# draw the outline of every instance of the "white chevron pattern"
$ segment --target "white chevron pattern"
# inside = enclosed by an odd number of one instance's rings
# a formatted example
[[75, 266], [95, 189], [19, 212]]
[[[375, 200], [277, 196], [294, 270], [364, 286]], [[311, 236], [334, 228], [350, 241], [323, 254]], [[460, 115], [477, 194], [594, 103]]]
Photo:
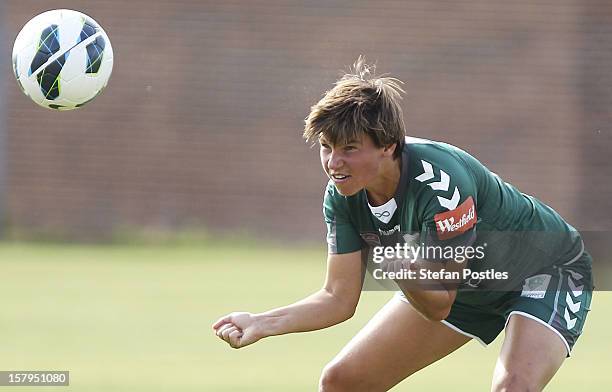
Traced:
[[[451, 210], [455, 209], [458, 205], [461, 197], [461, 195], [457, 187], [455, 187], [451, 199], [440, 196], [436, 196], [441, 206]], [[433, 182], [428, 184], [433, 190], [445, 192], [449, 190], [450, 184], [450, 176], [442, 170], [440, 170], [440, 181]], [[432, 179], [435, 177], [433, 165], [427, 161], [421, 160], [424, 172], [415, 178], [418, 182], [424, 182]]]
[[455, 186], [453, 195], [451, 199], [447, 199], [443, 197], [439, 196], [437, 196], [437, 198], [442, 207], [444, 207], [448, 209], [449, 210], [454, 210], [457, 206], [460, 200], [460, 193], [457, 187], [456, 188]]
[[566, 295], [566, 301], [567, 305], [571, 312], [575, 314], [576, 313], [578, 312], [580, 308], [581, 302], [579, 301], [575, 303], [574, 302], [568, 291], [568, 293]]
[[567, 309], [567, 308], [565, 309], [564, 318], [567, 324], [567, 328], [570, 329], [572, 329], [575, 325], [577, 321], [577, 318], [571, 318]]
[[577, 297], [581, 295], [583, 291], [584, 286], [583, 285], [577, 286], [575, 284], [569, 276], [568, 277], [568, 283], [570, 290], [571, 290], [574, 297]]
[[429, 184], [428, 184], [432, 189], [437, 190], [448, 191], [449, 189], [450, 181], [450, 177], [447, 173], [442, 170], [440, 170], [441, 178], [441, 180], [437, 182], [433, 182]]
[[434, 178], [433, 166], [428, 162], [421, 160], [422, 166], [423, 164], [424, 173], [415, 178], [417, 180], [421, 182], [424, 182], [433, 178]]
[[[571, 279], [580, 280], [583, 276], [576, 272], [569, 270], [566, 271], [572, 276], [568, 276], [567, 279], [569, 288], [573, 296], [568, 291], [566, 294], [566, 302], [567, 306], [565, 310], [564, 317], [567, 324], [567, 329], [572, 329], [575, 325], [578, 319], [577, 317], [573, 318], [571, 316], [576, 314], [580, 309], [581, 301], [579, 301], [577, 297], [581, 296], [583, 292], [584, 285], [578, 285]], [[574, 302], [574, 298], [576, 298], [576, 302]]]
[[579, 273], [568, 269], [567, 272], [569, 272], [574, 280], [579, 280], [583, 278], [583, 277], [584, 276]]

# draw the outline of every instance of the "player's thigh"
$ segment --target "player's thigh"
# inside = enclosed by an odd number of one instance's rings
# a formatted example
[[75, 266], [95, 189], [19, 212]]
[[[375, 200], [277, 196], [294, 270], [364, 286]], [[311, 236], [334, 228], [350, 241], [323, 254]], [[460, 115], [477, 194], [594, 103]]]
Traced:
[[433, 322], [425, 319], [408, 303], [393, 297], [324, 369], [321, 380], [321, 390], [326, 392], [331, 391], [386, 391], [405, 378], [428, 365], [445, 356], [467, 343], [471, 339], [438, 322]]
[[512, 314], [507, 322], [505, 337], [493, 376], [492, 391], [506, 392], [515, 391], [541, 391], [561, 366], [568, 353], [566, 346], [561, 337], [549, 327], [534, 319], [520, 314]]

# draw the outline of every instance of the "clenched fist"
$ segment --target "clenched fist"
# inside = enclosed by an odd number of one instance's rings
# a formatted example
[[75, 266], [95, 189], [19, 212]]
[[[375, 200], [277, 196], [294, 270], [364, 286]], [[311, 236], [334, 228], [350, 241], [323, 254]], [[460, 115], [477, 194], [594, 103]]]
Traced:
[[212, 327], [218, 337], [225, 341], [233, 348], [241, 348], [256, 342], [265, 336], [262, 331], [260, 318], [251, 313], [245, 312], [234, 312], [219, 319]]

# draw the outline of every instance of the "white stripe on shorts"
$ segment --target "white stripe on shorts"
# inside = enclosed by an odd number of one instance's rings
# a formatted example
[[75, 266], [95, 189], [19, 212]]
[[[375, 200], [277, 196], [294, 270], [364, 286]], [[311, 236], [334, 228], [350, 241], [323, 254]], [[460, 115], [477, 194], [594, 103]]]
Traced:
[[565, 346], [569, 357], [571, 354], [571, 350], [569, 345], [567, 341], [562, 334], [549, 324], [538, 318], [528, 313], [520, 311], [512, 311], [508, 316], [505, 324], [504, 329], [506, 328], [510, 318], [513, 314], [517, 314], [534, 320], [547, 327], [560, 337]]

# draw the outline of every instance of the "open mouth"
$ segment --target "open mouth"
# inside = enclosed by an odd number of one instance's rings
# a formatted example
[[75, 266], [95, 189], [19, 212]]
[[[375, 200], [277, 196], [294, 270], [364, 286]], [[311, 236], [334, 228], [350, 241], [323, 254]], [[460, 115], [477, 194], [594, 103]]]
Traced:
[[334, 182], [338, 183], [343, 182], [349, 179], [350, 177], [349, 175], [339, 174], [331, 174], [330, 177]]

